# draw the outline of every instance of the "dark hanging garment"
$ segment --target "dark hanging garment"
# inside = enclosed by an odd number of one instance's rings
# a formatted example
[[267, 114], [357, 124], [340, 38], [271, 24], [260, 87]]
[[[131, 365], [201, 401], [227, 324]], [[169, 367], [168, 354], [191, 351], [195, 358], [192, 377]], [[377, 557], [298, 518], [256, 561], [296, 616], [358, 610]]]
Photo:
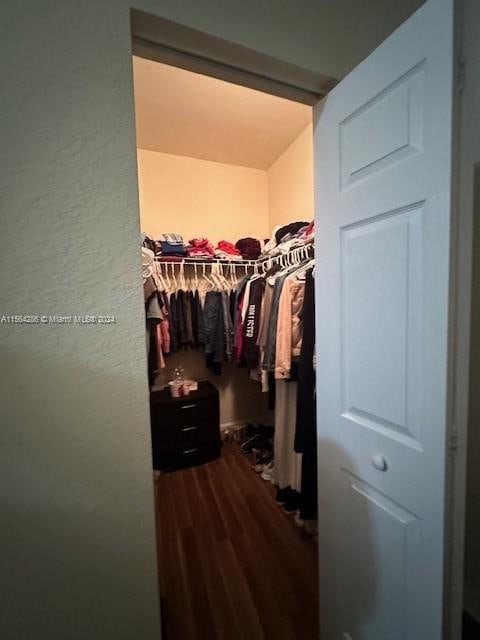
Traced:
[[225, 349], [225, 334], [221, 293], [213, 291], [208, 291], [205, 298], [204, 317], [205, 343], [205, 348], [206, 366], [210, 368], [216, 375], [221, 375], [221, 364], [224, 359]]
[[177, 352], [179, 347], [178, 338], [177, 308], [176, 296], [175, 293], [171, 293], [169, 300], [169, 316], [170, 328], [171, 350], [172, 353]]
[[232, 290], [230, 293], [230, 312], [232, 323], [234, 327], [234, 332], [235, 330], [235, 302], [236, 296], [235, 291]]
[[274, 412], [276, 401], [276, 387], [274, 373], [269, 371], [268, 376], [268, 409]]
[[259, 278], [251, 282], [249, 299], [245, 319], [243, 353], [243, 357], [247, 367], [254, 368], [258, 365], [259, 359], [259, 348], [257, 345], [257, 340], [259, 328], [260, 315], [262, 300], [265, 288], [265, 282], [264, 278]]
[[303, 335], [300, 358], [298, 366], [298, 383], [296, 425], [294, 448], [296, 452], [303, 454], [302, 463], [300, 513], [300, 518], [308, 520], [314, 519], [317, 514], [317, 454], [316, 421], [315, 374], [313, 363], [315, 344], [314, 286], [313, 271], [309, 270], [306, 275], [304, 303], [302, 311]]
[[205, 346], [205, 339], [204, 316], [204, 311], [201, 302], [199, 292], [195, 290], [194, 300], [194, 304], [196, 311], [197, 334], [198, 338], [198, 346]]
[[189, 293], [191, 309], [192, 321], [193, 342], [193, 346], [195, 349], [199, 347], [198, 326], [198, 309], [195, 295], [196, 296], [199, 294], [196, 290], [194, 294], [191, 290]]
[[194, 346], [193, 323], [193, 312], [192, 307], [193, 299], [193, 295], [191, 291], [186, 291], [188, 292], [184, 292], [185, 316], [185, 334], [186, 336], [185, 347], [190, 347], [190, 348]]
[[187, 344], [186, 321], [186, 316], [185, 293], [183, 290], [179, 290], [176, 295], [176, 311], [177, 329], [177, 333], [178, 345], [179, 349], [185, 348]]
[[230, 299], [228, 291], [222, 291], [221, 294], [222, 307], [224, 327], [225, 339], [225, 354], [228, 360], [230, 360], [233, 352], [234, 337], [234, 333], [233, 324], [230, 313]]
[[156, 378], [156, 374], [158, 358], [158, 353], [157, 351], [158, 347], [156, 337], [155, 327], [151, 326], [148, 330], [148, 336], [149, 344], [147, 364], [148, 364], [148, 376], [149, 386], [151, 387], [155, 385]]

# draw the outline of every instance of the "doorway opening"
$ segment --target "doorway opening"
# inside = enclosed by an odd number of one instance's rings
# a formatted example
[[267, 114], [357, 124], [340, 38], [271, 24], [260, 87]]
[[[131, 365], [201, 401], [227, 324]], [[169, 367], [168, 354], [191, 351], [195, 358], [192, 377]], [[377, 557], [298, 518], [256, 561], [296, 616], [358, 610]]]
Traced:
[[[313, 328], [313, 288], [310, 309], [306, 308], [305, 292], [313, 264], [313, 146], [312, 111], [309, 105], [134, 55], [133, 59], [140, 211], [145, 271], [147, 316], [152, 437], [158, 553], [163, 622], [169, 638], [275, 637], [289, 639], [318, 637], [318, 560], [316, 530], [316, 447], [310, 443], [306, 461], [300, 434], [304, 414], [310, 415], [314, 435], [313, 332], [309, 352], [302, 350], [303, 326], [308, 314]], [[193, 381], [195, 387], [186, 397], [171, 398], [181, 380]], [[276, 311], [266, 310], [268, 289], [271, 296], [281, 276]], [[308, 390], [301, 383], [302, 358], [310, 358]]]

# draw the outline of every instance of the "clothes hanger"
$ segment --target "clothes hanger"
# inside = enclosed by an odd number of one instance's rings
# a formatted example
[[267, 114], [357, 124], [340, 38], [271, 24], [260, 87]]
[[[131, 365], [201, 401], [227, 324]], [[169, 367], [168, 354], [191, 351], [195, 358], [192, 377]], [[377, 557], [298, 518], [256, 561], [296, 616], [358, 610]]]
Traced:
[[220, 263], [216, 263], [215, 266], [215, 273], [219, 287], [221, 291], [225, 290], [229, 286], [223, 274], [223, 271], [222, 266]]
[[197, 264], [194, 264], [194, 282], [195, 288], [198, 292], [198, 277], [197, 268]]
[[166, 283], [163, 277], [161, 266], [157, 261], [155, 264], [156, 277], [157, 276], [163, 290], [167, 292], [167, 288]]
[[311, 268], [315, 266], [315, 260], [316, 259], [312, 258], [307, 260], [307, 262], [303, 263], [300, 267], [295, 273], [296, 278], [299, 280], [304, 280], [306, 276], [306, 272]]
[[166, 285], [166, 291], [171, 294], [171, 283], [170, 278], [168, 272], [168, 264], [161, 264], [161, 268], [162, 272]]
[[237, 285], [236, 270], [235, 265], [231, 262], [229, 266], [230, 270], [230, 277], [231, 289], [235, 289]]
[[206, 271], [206, 265], [207, 264], [203, 263], [203, 274], [202, 274], [204, 279], [210, 287], [210, 290], [213, 290], [215, 287], [216, 286], [214, 282], [207, 276]]
[[175, 273], [174, 263], [171, 263], [172, 279], [172, 283], [174, 290], [176, 290], [178, 289], [178, 285]]
[[180, 275], [181, 279], [182, 287], [184, 290], [189, 290], [189, 287], [186, 280], [185, 273], [185, 264], [182, 262], [180, 266]]
[[[224, 285], [224, 290], [227, 290], [227, 292], [230, 288], [230, 284], [225, 275], [223, 267], [224, 267], [224, 265], [220, 265], [219, 264], [222, 281]], [[227, 267], [228, 269], [228, 264]]]
[[211, 267], [211, 271], [210, 276], [213, 281], [215, 284], [215, 289], [217, 290], [221, 288], [220, 285], [218, 276], [217, 272], [218, 266], [216, 263], [213, 263]]

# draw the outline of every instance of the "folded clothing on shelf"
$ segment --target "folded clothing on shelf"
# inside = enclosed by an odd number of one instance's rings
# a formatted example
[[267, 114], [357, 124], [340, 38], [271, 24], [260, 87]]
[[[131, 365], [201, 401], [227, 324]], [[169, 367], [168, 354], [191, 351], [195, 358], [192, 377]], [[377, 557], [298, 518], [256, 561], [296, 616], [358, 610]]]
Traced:
[[222, 240], [218, 242], [216, 249], [217, 250], [233, 255], [241, 255], [241, 253], [237, 247], [231, 243], [225, 240]]
[[186, 250], [189, 257], [194, 257], [199, 258], [201, 257], [210, 258], [214, 256], [214, 252], [213, 247], [210, 243], [207, 238], [195, 238], [190, 240]]
[[184, 245], [182, 236], [178, 234], [170, 233], [166, 233], [168, 234], [163, 234], [158, 238], [157, 242], [160, 246], [160, 250], [162, 255], [169, 255], [186, 256], [186, 251]]
[[309, 223], [303, 222], [296, 222], [282, 227], [276, 226], [273, 231], [271, 240], [266, 243], [262, 256], [274, 256], [289, 252], [294, 249], [307, 245], [313, 242], [314, 238], [314, 221]]
[[281, 242], [286, 240], [291, 239], [300, 231], [309, 226], [309, 221], [301, 221], [299, 222], [293, 222], [283, 226], [276, 230], [275, 235], [275, 239], [277, 244], [281, 243]]
[[160, 242], [161, 250], [161, 254], [167, 256], [167, 255], [172, 256], [185, 256], [187, 253], [185, 247], [178, 245], [172, 245], [167, 242]]
[[222, 239], [218, 243], [214, 253], [216, 258], [221, 259], [233, 261], [237, 261], [242, 260], [242, 256], [239, 250], [231, 243]]
[[260, 255], [262, 251], [262, 243], [257, 239], [249, 237], [240, 239], [236, 242], [235, 246], [241, 254], [243, 259], [250, 260], [256, 260]]

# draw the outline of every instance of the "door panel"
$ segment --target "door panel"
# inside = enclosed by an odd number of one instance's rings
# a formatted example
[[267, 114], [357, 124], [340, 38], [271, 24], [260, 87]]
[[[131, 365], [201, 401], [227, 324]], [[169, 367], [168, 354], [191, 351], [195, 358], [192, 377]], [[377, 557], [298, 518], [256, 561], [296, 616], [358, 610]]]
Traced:
[[421, 449], [420, 439], [421, 419], [419, 413], [421, 402], [421, 362], [420, 358], [422, 270], [421, 252], [423, 204], [418, 204], [340, 230], [341, 289], [340, 312], [342, 320], [341, 343], [343, 347], [341, 375], [343, 417], [417, 449]]
[[343, 120], [339, 125], [340, 145], [340, 170], [342, 191], [354, 183], [421, 151], [423, 142], [423, 119], [424, 61], [407, 72], [407, 73]]
[[319, 516], [322, 640], [432, 640], [441, 639], [447, 388], [447, 342], [449, 282], [451, 150], [453, 83], [453, 0], [430, 0], [331, 92], [316, 108], [314, 134], [316, 206], [316, 319], [319, 464]]
[[[420, 523], [416, 516], [403, 509], [376, 490], [349, 473], [345, 471], [345, 508], [348, 515], [348, 526], [354, 534], [347, 538], [345, 561], [350, 568], [349, 575], [343, 574], [343, 589], [351, 595], [347, 605], [344, 609], [342, 618], [345, 628], [352, 629], [358, 626], [355, 634], [351, 634], [351, 638], [382, 638], [390, 640], [403, 640], [412, 636], [414, 620], [405, 618], [403, 607], [399, 606], [398, 593], [404, 594], [414, 604], [420, 596], [418, 591], [420, 546]], [[371, 547], [371, 533], [377, 536], [378, 549], [374, 553]], [[375, 561], [378, 555], [389, 559], [378, 566]], [[370, 611], [369, 616], [363, 616], [361, 609]]]

